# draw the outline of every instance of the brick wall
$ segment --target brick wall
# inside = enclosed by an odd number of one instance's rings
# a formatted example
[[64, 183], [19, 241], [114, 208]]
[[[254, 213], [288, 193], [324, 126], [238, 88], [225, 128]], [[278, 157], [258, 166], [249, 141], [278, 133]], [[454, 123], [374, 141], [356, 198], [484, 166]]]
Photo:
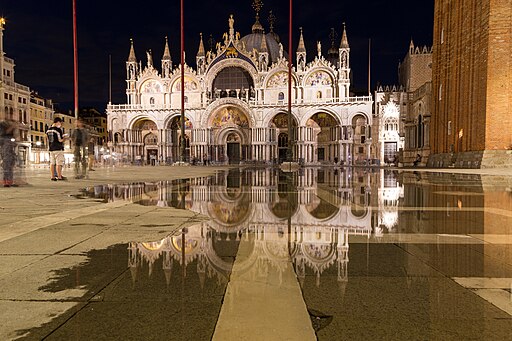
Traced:
[[431, 128], [431, 143], [432, 153], [441, 153], [492, 150], [509, 148], [512, 142], [512, 0], [436, 0], [435, 5], [433, 72], [433, 108]]

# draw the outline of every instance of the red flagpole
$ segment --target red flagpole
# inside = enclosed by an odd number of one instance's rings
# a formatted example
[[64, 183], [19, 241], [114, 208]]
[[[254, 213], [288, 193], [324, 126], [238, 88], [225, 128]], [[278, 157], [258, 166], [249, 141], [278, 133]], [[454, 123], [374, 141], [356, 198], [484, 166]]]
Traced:
[[78, 58], [77, 35], [77, 31], [76, 8], [76, 0], [73, 0], [73, 34], [74, 56], [74, 108], [75, 118], [78, 118]]
[[186, 151], [185, 140], [185, 73], [184, 66], [185, 62], [184, 49], [184, 0], [181, 0], [181, 162], [185, 162], [185, 155]]
[[289, 0], [289, 31], [288, 54], [288, 114], [288, 138], [287, 161], [291, 163], [293, 158], [292, 135], [292, 113], [291, 109], [292, 103], [292, 61], [293, 63], [292, 54], [292, 18], [293, 0]]

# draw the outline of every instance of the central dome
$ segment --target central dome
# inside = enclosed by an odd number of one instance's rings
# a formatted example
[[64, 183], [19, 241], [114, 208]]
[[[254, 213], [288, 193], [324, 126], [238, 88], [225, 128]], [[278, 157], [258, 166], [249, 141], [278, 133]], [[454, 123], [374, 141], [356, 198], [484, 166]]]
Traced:
[[[262, 26], [257, 19], [252, 28], [252, 33], [244, 36], [241, 40], [245, 45], [247, 51], [250, 52], [254, 49], [261, 53], [261, 44], [263, 39], [265, 39], [269, 55], [269, 59], [271, 63], [277, 62], [279, 58], [279, 52], [280, 48], [279, 43], [276, 38], [278, 36], [272, 32], [268, 34], [265, 34]], [[284, 57], [287, 54], [283, 51]]]

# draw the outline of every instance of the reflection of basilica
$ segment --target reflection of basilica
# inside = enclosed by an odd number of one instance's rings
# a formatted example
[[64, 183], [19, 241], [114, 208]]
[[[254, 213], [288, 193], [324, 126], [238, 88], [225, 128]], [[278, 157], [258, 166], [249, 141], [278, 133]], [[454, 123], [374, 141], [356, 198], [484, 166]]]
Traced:
[[[206, 158], [214, 162], [256, 162], [267, 163], [283, 159], [286, 153], [288, 137], [287, 103], [288, 93], [288, 61], [279, 37], [271, 28], [267, 35], [257, 16], [251, 33], [243, 37], [235, 30], [233, 17], [229, 21], [229, 30], [215, 48], [205, 49], [202, 38], [196, 57], [197, 68], [185, 67], [186, 117], [185, 139], [187, 156], [201, 161]], [[372, 97], [350, 97], [350, 49], [346, 30], [344, 27], [341, 41], [333, 40], [327, 58], [322, 55], [321, 44], [309, 62], [301, 30], [292, 78], [292, 130], [294, 137], [294, 157], [303, 159], [306, 164], [343, 162], [348, 163], [362, 162], [371, 156]], [[120, 105], [109, 104], [107, 109], [109, 130], [114, 150], [133, 161], [139, 158], [148, 162], [150, 154], [156, 156], [159, 161], [177, 162], [181, 143], [180, 119], [182, 83], [180, 67], [173, 68], [169, 47], [166, 40], [161, 72], [155, 69], [150, 51], [145, 66], [136, 58], [133, 41], [127, 63], [127, 103]]]
[[[244, 262], [243, 268], [249, 272], [265, 270], [257, 267], [274, 266], [279, 267], [287, 263], [282, 260], [291, 258], [300, 281], [304, 280], [307, 273], [316, 275], [319, 285], [321, 273], [333, 267], [337, 270], [338, 282], [348, 281], [349, 235], [371, 236], [372, 230], [378, 237], [386, 227], [391, 232], [398, 220], [398, 201], [401, 190], [393, 173], [380, 173], [379, 210], [372, 208], [371, 200], [372, 184], [376, 174], [362, 172], [342, 172], [334, 170], [307, 169], [288, 180], [284, 174], [272, 169], [258, 169], [220, 173], [213, 177], [183, 181], [162, 182], [112, 186], [96, 186], [94, 195], [112, 200], [130, 200], [139, 204], [188, 209], [206, 216], [209, 220], [186, 229], [157, 242], [135, 242], [130, 244], [130, 266], [135, 276], [138, 267], [147, 263], [151, 272], [156, 261], [162, 258], [164, 271], [169, 281], [173, 261], [188, 264], [197, 260], [197, 272], [203, 282], [205, 278], [216, 278], [221, 281], [227, 280], [232, 263], [223, 256], [223, 249], [236, 250], [241, 239], [250, 240], [251, 254]], [[91, 187], [89, 195], [93, 195]]]

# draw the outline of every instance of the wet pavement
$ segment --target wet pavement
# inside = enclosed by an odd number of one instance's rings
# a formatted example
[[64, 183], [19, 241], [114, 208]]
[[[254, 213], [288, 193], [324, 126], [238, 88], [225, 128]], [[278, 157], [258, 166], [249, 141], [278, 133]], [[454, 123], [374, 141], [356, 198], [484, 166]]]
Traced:
[[[134, 176], [105, 176], [70, 184], [60, 193], [64, 213], [55, 212], [50, 198], [43, 218], [27, 214], [14, 232], [2, 229], [13, 221], [3, 213], [0, 237], [0, 320], [0, 339], [97, 340], [362, 340], [512, 340], [512, 177], [487, 175], [354, 169], [303, 169], [296, 173], [283, 173], [276, 169], [210, 169], [205, 175], [194, 169], [170, 175], [130, 172]], [[1, 205], [13, 213], [24, 204], [11, 201]], [[51, 193], [37, 187], [40, 199]], [[22, 188], [26, 195], [35, 189]]]

